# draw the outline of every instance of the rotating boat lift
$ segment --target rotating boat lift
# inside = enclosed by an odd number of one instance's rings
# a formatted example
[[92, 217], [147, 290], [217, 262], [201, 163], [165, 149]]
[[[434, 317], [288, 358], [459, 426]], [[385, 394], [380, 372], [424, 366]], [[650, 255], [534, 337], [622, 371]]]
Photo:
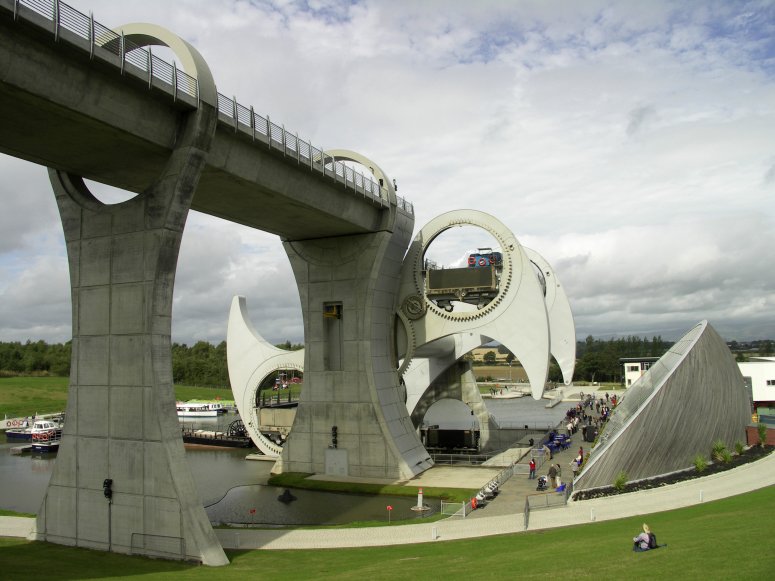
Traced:
[[[462, 400], [471, 408], [481, 427], [481, 443], [486, 444], [490, 428], [497, 428], [486, 410], [469, 364], [454, 366], [469, 350], [496, 340], [508, 348], [522, 364], [529, 378], [531, 393], [536, 400], [542, 397], [548, 373], [550, 353], [559, 364], [566, 385], [571, 382], [575, 360], [575, 329], [567, 297], [553, 269], [541, 255], [520, 245], [514, 235], [494, 216], [474, 210], [460, 210], [446, 213], [432, 220], [417, 234], [402, 263], [394, 329], [397, 372], [401, 375], [402, 397], [415, 429], [431, 404], [449, 395], [428, 389], [446, 373], [448, 381], [460, 386], [451, 396]], [[227, 343], [229, 372], [237, 406], [254, 443], [265, 454], [279, 457], [283, 447], [260, 433], [258, 387], [270, 374], [287, 369], [303, 370], [304, 351], [283, 351], [265, 341], [249, 321], [245, 297], [234, 297], [229, 317]], [[435, 238], [448, 229], [467, 225], [477, 226], [492, 235], [499, 243], [502, 257], [497, 265], [491, 265], [491, 285], [458, 285], [447, 292], [437, 287], [428, 292], [430, 274], [424, 262], [425, 251]], [[472, 276], [463, 269], [447, 269], [445, 281], [461, 275], [461, 283]], [[282, 462], [274, 470], [282, 472]]]

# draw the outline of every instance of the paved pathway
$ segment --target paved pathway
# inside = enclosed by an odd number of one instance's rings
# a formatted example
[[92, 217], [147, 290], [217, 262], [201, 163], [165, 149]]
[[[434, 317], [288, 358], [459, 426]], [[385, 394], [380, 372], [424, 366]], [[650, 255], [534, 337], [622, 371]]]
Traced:
[[[526, 495], [536, 494], [536, 480], [529, 480], [525, 475], [516, 474], [503, 485], [499, 495], [485, 507], [470, 514], [466, 518], [456, 517], [429, 523], [350, 529], [216, 529], [216, 533], [225, 549], [307, 549], [395, 545], [479, 537], [524, 531], [524, 508]], [[553, 528], [665, 511], [740, 494], [775, 484], [775, 453], [761, 460], [724, 472], [666, 487], [584, 501], [572, 502], [563, 507], [530, 511], [528, 530]], [[500, 469], [480, 467], [454, 469], [438, 466], [424, 473], [422, 480], [405, 482], [410, 486], [450, 486], [478, 488], [490, 480]], [[30, 537], [34, 530], [35, 518], [0, 517], [0, 536]], [[569, 449], [555, 454], [551, 462], [561, 465], [563, 481], [571, 479], [570, 463], [577, 454], [580, 442], [586, 450], [590, 447], [576, 434]], [[538, 475], [546, 474], [550, 465], [546, 464], [537, 470]]]
[[[497, 500], [484, 509], [475, 513], [477, 517], [451, 518], [431, 523], [352, 529], [328, 529], [292, 530], [270, 529], [255, 530], [245, 529], [217, 529], [216, 534], [225, 548], [234, 549], [306, 549], [392, 545], [429, 542], [522, 532], [524, 528], [523, 502], [509, 501], [518, 497], [504, 490]], [[674, 509], [740, 494], [775, 484], [775, 454], [771, 454], [764, 459], [724, 472], [666, 487], [597, 499], [574, 502], [565, 507], [530, 512], [529, 530], [552, 528], [620, 518]], [[0, 517], [0, 536], [28, 537], [34, 527], [35, 519], [15, 517]], [[516, 476], [513, 487], [523, 486], [526, 479]]]

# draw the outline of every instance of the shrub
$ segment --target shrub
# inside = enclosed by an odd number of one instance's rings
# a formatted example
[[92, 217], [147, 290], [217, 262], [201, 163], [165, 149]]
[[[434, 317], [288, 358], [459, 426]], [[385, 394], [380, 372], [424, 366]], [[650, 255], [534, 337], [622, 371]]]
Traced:
[[707, 468], [708, 462], [702, 454], [698, 454], [694, 459], [694, 465], [697, 472], [703, 472]]
[[714, 462], [721, 462], [723, 458], [723, 453], [727, 451], [726, 448], [726, 444], [721, 440], [716, 440], [712, 446], [711, 457]]
[[625, 489], [628, 479], [626, 472], [620, 471], [615, 480], [613, 486], [617, 491], [621, 492]]
[[767, 434], [767, 426], [763, 423], [758, 423], [757, 427], [759, 439], [759, 444], [762, 448], [765, 446]]
[[733, 457], [731, 452], [729, 450], [725, 449], [720, 453], [720, 458], [721, 462], [726, 463], [724, 464], [731, 462]]
[[743, 452], [745, 447], [743, 443], [744, 442], [742, 442], [738, 440], [735, 444], [735, 451], [737, 455], [742, 455]]

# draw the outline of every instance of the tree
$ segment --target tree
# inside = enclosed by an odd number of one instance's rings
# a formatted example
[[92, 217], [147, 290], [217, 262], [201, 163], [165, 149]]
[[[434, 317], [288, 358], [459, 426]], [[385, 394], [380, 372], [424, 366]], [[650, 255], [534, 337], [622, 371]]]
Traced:
[[493, 351], [489, 351], [483, 356], [483, 360], [487, 363], [491, 364], [496, 362], [497, 357], [495, 352]]

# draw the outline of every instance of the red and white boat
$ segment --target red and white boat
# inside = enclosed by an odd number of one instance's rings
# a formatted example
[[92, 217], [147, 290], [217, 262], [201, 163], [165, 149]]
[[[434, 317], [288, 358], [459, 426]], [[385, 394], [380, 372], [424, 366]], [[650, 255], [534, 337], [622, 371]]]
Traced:
[[60, 444], [62, 433], [62, 429], [60, 425], [50, 420], [36, 420], [31, 429], [31, 443], [33, 451], [42, 452], [50, 452], [57, 451]]

